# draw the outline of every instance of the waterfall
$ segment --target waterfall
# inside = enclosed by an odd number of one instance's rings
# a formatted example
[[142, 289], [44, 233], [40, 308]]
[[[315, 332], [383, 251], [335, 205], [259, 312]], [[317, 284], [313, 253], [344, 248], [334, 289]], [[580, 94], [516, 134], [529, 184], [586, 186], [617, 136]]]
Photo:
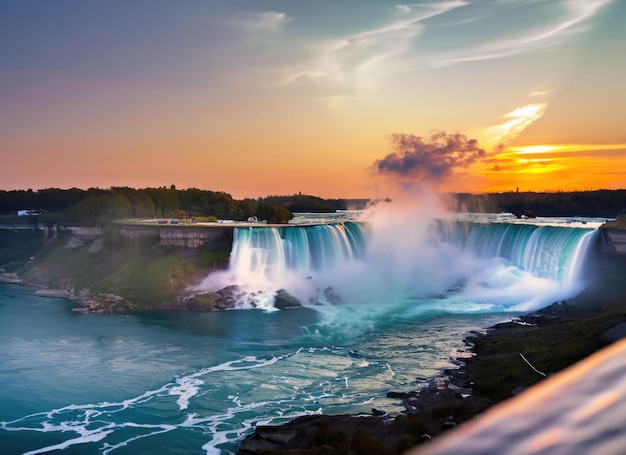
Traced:
[[372, 301], [390, 301], [394, 299], [421, 299], [448, 295], [451, 289], [461, 290], [462, 296], [470, 301], [495, 302], [503, 308], [538, 305], [546, 300], [567, 298], [584, 284], [583, 264], [597, 229], [564, 225], [528, 224], [500, 222], [423, 221], [421, 225], [392, 221], [393, 225], [383, 225], [367, 221], [349, 221], [310, 225], [260, 226], [235, 227], [229, 271], [211, 275], [204, 281], [209, 291], [235, 283], [251, 295], [256, 308], [273, 309], [273, 297], [278, 289], [285, 289], [302, 302], [326, 303], [324, 291], [330, 288], [347, 302]]
[[364, 257], [367, 244], [368, 224], [356, 222], [346, 222], [334, 224], [307, 226], [263, 227], [247, 227], [235, 229], [233, 247], [231, 254], [231, 269], [239, 276], [262, 276], [266, 279], [277, 281], [283, 276], [293, 273], [308, 275], [338, 267], [344, 262]]
[[579, 280], [586, 251], [596, 230], [588, 228], [578, 228], [544, 225], [492, 223], [494, 224], [479, 224], [471, 226], [464, 247], [480, 257], [493, 258], [499, 257], [506, 259], [519, 268], [529, 272], [536, 276], [569, 285]]

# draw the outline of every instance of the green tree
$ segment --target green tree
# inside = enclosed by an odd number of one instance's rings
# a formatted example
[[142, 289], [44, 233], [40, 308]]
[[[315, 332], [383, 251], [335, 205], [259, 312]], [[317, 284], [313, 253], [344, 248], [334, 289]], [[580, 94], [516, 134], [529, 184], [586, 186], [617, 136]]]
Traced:
[[179, 207], [179, 193], [176, 189], [162, 187], [158, 188], [151, 188], [143, 190], [151, 197], [155, 205], [155, 216], [168, 217], [172, 216], [174, 210]]
[[264, 220], [268, 223], [273, 224], [286, 224], [293, 218], [293, 214], [288, 210], [283, 207], [265, 202], [260, 202], [257, 209], [256, 215], [258, 219]]
[[127, 199], [119, 193], [112, 191], [105, 191], [103, 192], [93, 191], [91, 195], [66, 210], [63, 217], [66, 222], [88, 225], [102, 225], [111, 220], [127, 218], [131, 216], [131, 206]]

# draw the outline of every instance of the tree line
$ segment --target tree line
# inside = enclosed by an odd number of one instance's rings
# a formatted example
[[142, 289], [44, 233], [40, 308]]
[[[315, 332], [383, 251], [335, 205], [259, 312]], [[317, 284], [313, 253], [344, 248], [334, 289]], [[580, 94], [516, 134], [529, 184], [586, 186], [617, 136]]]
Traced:
[[281, 206], [267, 201], [250, 199], [236, 200], [228, 193], [204, 190], [194, 188], [179, 190], [173, 185], [166, 187], [135, 189], [128, 187], [113, 187], [109, 189], [92, 188], [85, 190], [75, 188], [69, 189], [16, 190], [0, 191], [0, 213], [5, 215], [14, 214], [21, 210], [41, 210], [46, 212], [39, 217], [41, 223], [60, 224], [102, 225], [112, 220], [135, 218], [180, 218], [207, 217], [211, 219], [225, 219], [242, 221], [254, 216], [269, 223], [287, 223], [293, 216], [292, 212]]
[[[172, 185], [168, 187], [138, 189], [127, 187], [76, 189], [60, 189], [20, 190], [0, 191], [0, 215], [15, 215], [20, 210], [41, 210], [46, 213], [38, 217], [38, 222], [44, 224], [63, 224], [102, 225], [117, 219], [168, 218], [192, 218], [197, 217], [243, 221], [252, 217], [272, 223], [286, 223], [293, 218], [293, 212], [329, 212], [349, 208], [350, 204], [358, 203], [359, 209], [366, 205], [367, 200], [324, 199], [299, 193], [287, 196], [269, 196], [265, 198], [236, 200], [228, 193], [194, 188], [181, 190]], [[512, 192], [479, 194], [461, 193], [449, 194], [445, 199], [449, 209], [458, 212], [509, 212], [519, 216], [578, 216], [614, 218], [626, 210], [626, 190], [599, 190], [593, 191], [541, 193], [529, 192]]]
[[626, 210], [626, 190], [597, 190], [595, 191], [556, 192], [512, 192], [477, 194], [461, 193], [448, 195], [447, 204], [450, 210], [457, 212], [481, 212], [494, 213], [503, 212], [512, 213], [519, 217], [524, 216], [532, 218], [536, 216], [595, 217], [615, 218]]

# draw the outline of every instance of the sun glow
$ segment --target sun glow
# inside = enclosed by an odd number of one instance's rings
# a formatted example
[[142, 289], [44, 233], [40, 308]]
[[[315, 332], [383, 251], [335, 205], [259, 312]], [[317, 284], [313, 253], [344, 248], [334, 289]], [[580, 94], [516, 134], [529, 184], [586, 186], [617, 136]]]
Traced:
[[594, 152], [626, 150], [626, 144], [555, 144], [553, 145], [538, 145], [526, 146], [508, 147], [507, 150], [520, 154], [563, 153], [564, 152]]
[[626, 187], [626, 144], [621, 143], [613, 144], [539, 144], [508, 147], [494, 154], [487, 160], [475, 168], [475, 173], [481, 176], [486, 183], [480, 190], [489, 192], [509, 191], [513, 188], [520, 187], [528, 191], [569, 191], [595, 189], [618, 189]]
[[542, 153], [546, 153], [558, 150], [558, 146], [540, 145], [535, 146], [515, 147], [508, 148], [513, 151], [518, 154], [529, 154]]

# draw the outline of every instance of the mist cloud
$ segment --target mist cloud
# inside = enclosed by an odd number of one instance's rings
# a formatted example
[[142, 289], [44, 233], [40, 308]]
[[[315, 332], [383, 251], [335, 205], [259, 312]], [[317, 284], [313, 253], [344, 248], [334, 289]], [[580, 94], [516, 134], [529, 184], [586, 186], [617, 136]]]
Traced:
[[485, 149], [480, 148], [477, 139], [469, 139], [463, 134], [457, 132], [449, 134], [444, 131], [434, 131], [428, 138], [407, 134], [391, 134], [391, 142], [395, 151], [384, 158], [374, 162], [374, 167], [379, 174], [396, 176], [406, 178], [423, 178], [440, 181], [450, 176], [458, 169], [466, 168], [472, 163], [486, 155]]

